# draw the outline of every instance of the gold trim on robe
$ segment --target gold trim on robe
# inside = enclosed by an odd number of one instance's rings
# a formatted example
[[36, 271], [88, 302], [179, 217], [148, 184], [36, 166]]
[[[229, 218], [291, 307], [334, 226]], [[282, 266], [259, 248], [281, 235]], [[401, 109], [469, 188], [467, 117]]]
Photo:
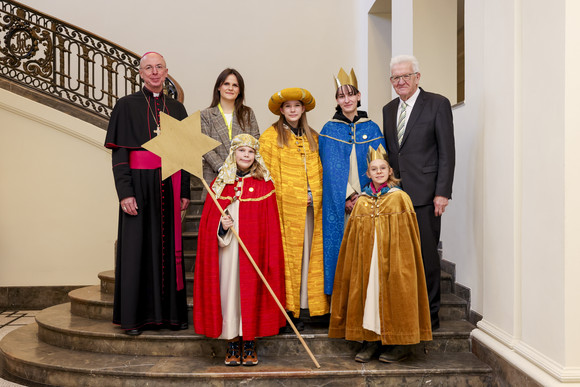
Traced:
[[322, 168], [318, 152], [317, 134], [313, 133], [316, 142], [315, 151], [311, 151], [307, 136], [296, 136], [290, 131], [289, 145], [280, 148], [277, 144], [277, 133], [275, 127], [269, 127], [260, 138], [260, 152], [270, 172], [275, 186], [280, 219], [285, 259], [286, 308], [298, 318], [300, 311], [300, 294], [305, 222], [306, 218], [308, 194], [308, 186], [311, 190], [313, 199], [314, 226], [308, 271], [308, 303], [311, 316], [323, 315], [329, 312], [329, 305], [328, 298], [324, 293], [324, 281], [322, 231]]
[[[413, 206], [409, 197], [404, 191], [395, 190], [375, 198], [365, 194], [359, 197], [347, 224], [338, 259], [335, 277], [329, 333], [329, 337], [358, 341], [362, 340], [371, 341], [381, 340], [382, 344], [408, 345], [432, 339], [429, 304], [423, 266], [418, 226]], [[379, 300], [380, 334], [363, 328], [363, 320], [373, 251], [375, 247], [378, 258], [378, 273], [379, 287], [377, 296]], [[373, 242], [378, 235], [377, 244]]]

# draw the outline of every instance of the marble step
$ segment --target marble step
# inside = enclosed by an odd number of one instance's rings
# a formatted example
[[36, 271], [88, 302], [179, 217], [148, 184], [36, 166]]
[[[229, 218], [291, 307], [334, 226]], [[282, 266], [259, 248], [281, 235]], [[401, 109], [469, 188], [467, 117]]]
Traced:
[[442, 293], [441, 296], [441, 304], [440, 308], [439, 315], [440, 320], [460, 320], [468, 318], [468, 302], [454, 294], [448, 293]]
[[[115, 283], [114, 270], [110, 270], [99, 273], [98, 277], [100, 280], [101, 285], [100, 290], [103, 293], [114, 295]], [[186, 289], [188, 298], [193, 296], [193, 285], [194, 275], [193, 271], [188, 271], [187, 268], [185, 273], [186, 279]]]
[[201, 214], [195, 214], [189, 215], [188, 213], [185, 217], [183, 224], [183, 231], [192, 231], [197, 232], [199, 228], [199, 223], [201, 218]]
[[194, 272], [196, 254], [196, 250], [194, 249], [190, 249], [188, 250], [183, 250], [183, 256], [184, 268], [186, 272]]
[[198, 235], [198, 232], [196, 231], [184, 231], [182, 234], [185, 243], [185, 239], [197, 239]]
[[191, 198], [193, 200], [201, 200], [202, 198], [203, 185], [199, 184], [191, 184], [190, 188]]
[[[114, 294], [114, 284], [115, 280], [114, 275], [114, 270], [110, 270], [99, 273], [98, 277], [101, 282], [101, 291], [107, 293]], [[186, 272], [193, 272], [196, 253], [196, 251], [192, 250], [184, 250], [184, 256], [185, 268]], [[452, 289], [451, 284], [452, 279], [451, 274], [441, 271], [441, 290], [442, 294], [452, 293], [451, 292]]]
[[[138, 337], [127, 336], [109, 321], [90, 319], [70, 314], [70, 304], [62, 304], [45, 309], [37, 314], [36, 320], [39, 327], [38, 334], [42, 341], [59, 347], [94, 352], [134, 355], [169, 356], [202, 356], [212, 353], [222, 356], [226, 354], [223, 341], [211, 339], [195, 334], [194, 328], [181, 331], [172, 331], [165, 329], [144, 332]], [[433, 333], [433, 340], [416, 345], [412, 349], [416, 354], [436, 352], [470, 352], [470, 333], [475, 327], [466, 320], [460, 321], [442, 321], [440, 328]], [[319, 324], [306, 324], [306, 328], [301, 334], [313, 353], [317, 355], [325, 355], [331, 353], [340, 353], [354, 356], [360, 347], [359, 343], [338, 339], [329, 339], [327, 325]], [[270, 356], [288, 354], [296, 355], [305, 351], [294, 333], [283, 333], [276, 336], [260, 339], [263, 355]]]
[[183, 233], [182, 231], [183, 243], [183, 251], [196, 251], [197, 249], [197, 245], [198, 231], [184, 231]]
[[327, 354], [316, 358], [322, 368], [318, 369], [305, 353], [295, 354], [267, 355], [261, 352], [260, 341], [258, 348], [260, 363], [254, 367], [225, 367], [222, 356], [208, 353], [203, 356], [139, 356], [76, 351], [47, 344], [37, 338], [37, 324], [31, 324], [8, 333], [0, 343], [0, 355], [4, 371], [10, 374], [12, 379], [26, 385], [32, 383], [56, 386], [94, 386], [98, 387], [133, 386], [204, 386], [212, 385], [236, 386], [242, 383], [249, 383], [253, 386], [292, 386], [315, 385], [352, 386], [385, 385], [447, 385], [492, 386], [492, 369], [471, 354], [447, 352], [441, 353], [415, 354], [401, 363], [385, 364], [376, 360], [363, 364], [355, 362], [351, 356]]
[[442, 270], [441, 273], [441, 292], [442, 294], [447, 293], [454, 293], [454, 286], [453, 279], [451, 274]]
[[[100, 285], [95, 285], [72, 290], [74, 291], [69, 292], [69, 298], [71, 301], [71, 313], [78, 316], [92, 319], [112, 321], [113, 313], [113, 300], [114, 294], [110, 293], [102, 293]], [[193, 298], [188, 296], [188, 308], [192, 311], [193, 303]]]
[[206, 200], [198, 199], [192, 199], [187, 210], [187, 215], [201, 215], [205, 201]]
[[110, 294], [114, 294], [115, 284], [115, 274], [114, 270], [106, 270], [108, 271], [99, 272], [98, 277], [100, 281], [100, 291], [103, 293]]
[[[102, 285], [97, 285], [76, 289], [68, 293], [71, 301], [71, 312], [75, 315], [95, 319], [108, 320], [112, 320], [113, 300], [113, 294], [109, 293], [111, 284], [107, 282], [107, 294], [101, 291]], [[462, 320], [467, 319], [467, 302], [455, 295], [451, 294], [441, 294], [441, 305], [439, 314], [440, 320], [444, 321], [451, 320]], [[193, 305], [192, 296], [188, 296], [188, 304], [191, 309]], [[188, 287], [187, 292], [191, 295], [191, 282], [187, 282], [186, 286]], [[191, 272], [187, 276], [191, 279]]]

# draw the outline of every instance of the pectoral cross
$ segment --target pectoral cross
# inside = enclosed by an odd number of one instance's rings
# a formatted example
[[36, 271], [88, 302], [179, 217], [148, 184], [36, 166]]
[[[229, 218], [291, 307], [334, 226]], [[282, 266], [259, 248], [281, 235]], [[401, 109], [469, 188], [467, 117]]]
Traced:
[[160, 128], [158, 125], [156, 130], [154, 130], [154, 134], [155, 132], [157, 136], [158, 135], [160, 134]]

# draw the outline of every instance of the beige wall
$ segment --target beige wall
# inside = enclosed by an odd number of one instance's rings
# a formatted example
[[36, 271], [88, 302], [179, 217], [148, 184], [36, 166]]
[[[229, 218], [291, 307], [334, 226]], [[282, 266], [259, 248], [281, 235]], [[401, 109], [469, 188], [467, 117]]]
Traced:
[[[483, 221], [484, 209], [483, 204], [484, 138], [485, 134], [484, 125], [485, 119], [483, 102], [485, 82], [482, 75], [484, 71], [484, 54], [483, 49], [484, 37], [483, 1], [468, 1], [465, 10], [465, 18], [470, 20], [465, 26], [466, 46], [470, 48], [465, 57], [466, 86], [464, 103], [453, 108], [456, 148], [456, 160], [453, 197], [443, 217], [441, 238], [443, 242], [444, 258], [456, 263], [457, 281], [471, 289], [471, 308], [479, 313], [483, 313], [483, 272], [484, 254]], [[429, 73], [423, 72], [421, 82], [425, 81], [433, 76]], [[504, 249], [498, 245], [498, 249]]]
[[[569, 0], [560, 0], [548, 3], [542, 0], [474, 0], [465, 2], [466, 103], [454, 108], [457, 160], [453, 199], [444, 216], [442, 235], [445, 257], [457, 263], [457, 281], [472, 288], [472, 307], [484, 315], [473, 335], [505, 359], [544, 385], [577, 385], [580, 380], [580, 335], [577, 328], [580, 323], [580, 306], [578, 302], [580, 269], [580, 207], [577, 200], [580, 188], [578, 150], [580, 146], [579, 123], [576, 112], [579, 105], [580, 76], [578, 78], [580, 30], [576, 21], [580, 13], [579, 3]], [[409, 27], [397, 20], [409, 20], [409, 2], [393, 0], [393, 54], [416, 52], [410, 42], [406, 48], [399, 43], [409, 37]], [[431, 32], [418, 26], [412, 26], [413, 41], [417, 42], [417, 35]], [[422, 66], [422, 86], [433, 75]], [[424, 2], [413, 1], [413, 15]], [[549, 81], [543, 81], [543, 74], [554, 74]]]
[[548, 3], [540, 0], [520, 1], [488, 0], [483, 7], [484, 27], [483, 107], [485, 116], [483, 143], [484, 154], [483, 223], [484, 234], [483, 289], [483, 318], [474, 334], [502, 356], [545, 385], [578, 384], [580, 380], [580, 339], [577, 328], [580, 324], [579, 282], [580, 272], [579, 258], [580, 208], [577, 203], [580, 186], [578, 175], [580, 165], [577, 108], [580, 104], [580, 79], [576, 74], [580, 59], [578, 52], [580, 29], [577, 25], [580, 9], [575, 1], [559, 0]]
[[[373, 2], [353, 0], [296, 1], [288, 6], [265, 0], [244, 1], [228, 0], [219, 2], [191, 1], [167, 2], [159, 9], [159, 2], [139, 0], [86, 2], [80, 8], [75, 0], [54, 0], [49, 4], [41, 0], [28, 0], [27, 5], [104, 37], [138, 53], [153, 50], [162, 52], [167, 59], [171, 74], [180, 82], [186, 93], [185, 105], [190, 113], [209, 106], [212, 88], [219, 71], [228, 66], [237, 68], [245, 78], [247, 104], [255, 110], [262, 132], [277, 118], [267, 110], [267, 101], [272, 94], [282, 88], [296, 86], [310, 89], [317, 101], [317, 108], [309, 114], [309, 122], [317, 131], [334, 113], [334, 83], [332, 77], [340, 67], [355, 68], [363, 94], [363, 109], [367, 109], [368, 62], [368, 42], [366, 34], [357, 35], [356, 30], [367, 30], [368, 18], [367, 12]], [[1, 111], [20, 130], [8, 132], [16, 143], [35, 141], [34, 154], [43, 155], [43, 165], [24, 165], [30, 174], [34, 170], [37, 178], [28, 181], [12, 173], [5, 162], [2, 166], [2, 179], [17, 182], [20, 187], [27, 186], [26, 196], [42, 195], [39, 204], [29, 209], [21, 216], [22, 206], [14, 207], [6, 204], [27, 197], [2, 189], [4, 204], [11, 215], [2, 217], [4, 243], [0, 246], [1, 265], [0, 286], [19, 285], [83, 284], [96, 282], [96, 272], [113, 267], [112, 245], [115, 238], [117, 216], [109, 156], [101, 147], [104, 132], [79, 122], [70, 123], [71, 118], [19, 100], [18, 105], [12, 106], [10, 96], [5, 96], [6, 105], [17, 112]], [[17, 160], [19, 151], [11, 147], [0, 156], [5, 160]], [[75, 137], [81, 126], [90, 133], [92, 144]], [[46, 120], [39, 122], [19, 115], [18, 111], [29, 111]], [[46, 230], [32, 239], [23, 236], [22, 227], [29, 230]], [[23, 219], [35, 219], [31, 226], [10, 227]], [[154, 19], [161, 11], [168, 25], [162, 28]], [[38, 250], [30, 251], [20, 248], [24, 242]], [[78, 185], [67, 176], [85, 180]], [[31, 274], [24, 271], [22, 266], [34, 268]], [[74, 160], [81, 158], [85, 161], [81, 165]], [[386, 101], [382, 97], [377, 111]], [[67, 127], [55, 130], [51, 125]], [[41, 216], [31, 216], [41, 209]]]
[[104, 131], [55, 110], [0, 89], [0, 171], [0, 271], [0, 286], [36, 286], [96, 284], [98, 272], [112, 269], [114, 265], [114, 242], [116, 238], [117, 202], [112, 179], [110, 155], [102, 146], [104, 139]]
[[[471, 289], [471, 308], [478, 312], [483, 311], [483, 187], [483, 159], [484, 113], [483, 109], [484, 81], [482, 75], [484, 68], [483, 44], [485, 35], [483, 21], [483, 1], [467, 1], [465, 18], [470, 22], [465, 24], [466, 54], [466, 102], [453, 108], [456, 149], [456, 164], [452, 199], [443, 217], [441, 239], [443, 243], [444, 258], [456, 263], [457, 281]], [[425, 6], [425, 1], [413, 2], [405, 0], [392, 0], [392, 55], [407, 54], [417, 54], [422, 74], [420, 85], [429, 91], [433, 91], [428, 83], [440, 76], [438, 68], [427, 64], [440, 61], [437, 51], [420, 55], [414, 52], [414, 42], [425, 40], [427, 35], [432, 33], [430, 29], [414, 25], [414, 14], [426, 14], [426, 11], [416, 9]], [[451, 43], [456, 44], [454, 35]], [[425, 22], [432, 23], [433, 19]]]
[[[579, 154], [580, 142], [577, 116], [579, 81], [579, 6], [576, 0], [466, 0], [465, 5], [466, 102], [454, 110], [457, 157], [454, 196], [443, 219], [442, 236], [445, 258], [457, 263], [457, 281], [472, 288], [472, 307], [485, 316], [475, 335], [507, 359], [546, 384], [580, 381], [579, 319], [580, 263]], [[186, 106], [190, 112], [208, 105], [215, 76], [226, 66], [238, 67], [246, 79], [248, 104], [254, 108], [263, 131], [274, 117], [265, 107], [271, 93], [288, 86], [307, 87], [319, 102], [308, 118], [317, 130], [334, 112], [332, 75], [341, 67], [355, 67], [363, 93], [363, 108], [385, 104], [365, 92], [379, 71], [370, 67], [373, 25], [367, 14], [374, 2], [369, 0], [298, 0], [283, 8], [282, 3], [267, 0], [173, 1], [160, 6], [158, 2], [138, 0], [87, 2], [79, 8], [75, 0], [27, 0], [27, 4], [81, 26], [136, 51], [159, 50], [166, 54], [170, 70], [186, 90]], [[41, 130], [38, 123], [23, 123], [16, 113], [1, 111], [3, 121], [11, 122], [16, 134], [3, 125], [2, 134], [14, 144], [31, 142], [32, 137], [50, 141], [51, 146], [33, 145], [43, 164], [26, 165], [31, 158], [24, 159], [17, 147], [2, 144], [2, 180], [24, 189], [19, 196], [2, 188], [2, 211], [11, 214], [12, 220], [2, 220], [0, 280], [19, 284], [67, 284], [89, 282], [98, 271], [112, 267], [112, 246], [116, 225], [116, 210], [108, 155], [101, 149], [69, 134], [84, 126], [57, 122], [73, 131]], [[413, 53], [414, 34], [430, 32], [413, 25], [413, 3], [407, 0], [392, 0], [392, 54]], [[86, 211], [96, 228], [79, 247], [60, 246], [63, 240], [82, 237], [78, 211]], [[18, 235], [40, 226], [26, 224], [14, 231], [22, 218], [46, 224], [54, 238], [38, 242]], [[34, 218], [30, 203], [47, 196], [57, 204], [47, 215]], [[161, 35], [152, 18], [162, 9], [171, 23]], [[5, 260], [5, 242], [22, 238], [6, 251], [15, 254], [23, 246], [37, 250]], [[72, 165], [59, 159], [66, 150], [74, 162], [89, 156], [91, 165]], [[69, 177], [82, 178], [80, 170], [93, 176], [80, 188]], [[24, 169], [35, 181], [9, 171], [7, 163]], [[422, 67], [422, 84], [434, 75]], [[74, 196], [59, 189], [70, 185]], [[81, 200], [89, 196], [93, 209]], [[36, 254], [40, 249], [51, 249], [48, 254]], [[42, 274], [44, 268], [52, 270], [49, 276]], [[69, 149], [76, 141], [79, 151]], [[550, 75], [546, 82], [539, 75]]]
[[[155, 50], [165, 54], [171, 74], [180, 82], [186, 93], [185, 105], [190, 113], [208, 107], [215, 78], [222, 69], [229, 66], [237, 68], [245, 77], [247, 105], [254, 107], [262, 132], [277, 118], [266, 109], [269, 97], [281, 88], [297, 86], [309, 89], [317, 99], [317, 108], [309, 114], [310, 125], [319, 130], [334, 113], [334, 76], [340, 67], [355, 68], [361, 85], [367, 86], [367, 53], [366, 35], [356, 37], [357, 28], [366, 30], [368, 4], [360, 8], [358, 0], [295, 1], [289, 7], [267, 0], [188, 1], [159, 2], [139, 0], [86, 2], [80, 8], [76, 0], [28, 0], [27, 5], [93, 32], [138, 53]], [[2, 122], [1, 169], [1, 203], [0, 286], [65, 285], [97, 283], [97, 272], [114, 268], [113, 244], [116, 237], [117, 207], [110, 165], [110, 156], [102, 146], [105, 132], [68, 116], [2, 91], [3, 106], [0, 110]], [[167, 25], [163, 27], [153, 19], [162, 12]], [[368, 98], [363, 88], [364, 104]]]
[[420, 71], [430, 75], [421, 81], [422, 87], [429, 91], [438, 93], [447, 97], [453, 105], [457, 103], [457, 0], [413, 0], [413, 25], [416, 31], [413, 35], [413, 53], [417, 58], [421, 58], [420, 65]]
[[[368, 92], [368, 115], [382, 128], [382, 107], [391, 100], [391, 87], [389, 81], [389, 64], [391, 56], [391, 12], [374, 12], [368, 15], [368, 42], [369, 46], [368, 55], [368, 71], [369, 75]], [[385, 0], [380, 0], [383, 2], [388, 2]]]
[[[483, 142], [484, 172], [483, 202], [484, 210], [483, 220], [484, 234], [484, 289], [483, 311], [486, 317], [501, 329], [519, 338], [521, 326], [519, 322], [521, 274], [518, 266], [521, 259], [520, 230], [521, 170], [519, 170], [521, 154], [521, 114], [521, 83], [516, 63], [521, 63], [520, 51], [516, 48], [520, 43], [514, 33], [514, 22], [517, 12], [514, 8], [514, 2], [493, 1], [484, 6], [484, 28], [489, 29], [485, 36], [484, 57], [484, 73], [485, 81], [493, 79], [495, 84], [501, 84], [502, 99], [488, 86], [484, 86], [484, 114], [485, 118]], [[504, 38], [504, 43], [499, 47], [493, 42]], [[501, 218], [491, 216], [491, 214], [500, 214]], [[504, 63], [513, 63], [506, 67]]]
[[[543, 2], [535, 0], [516, 7], [521, 23], [521, 35], [517, 47], [521, 54], [521, 62], [517, 63], [516, 75], [521, 81], [519, 102], [521, 107], [518, 134], [520, 159], [518, 167], [521, 195], [521, 295], [521, 336], [526, 345], [525, 351], [541, 352], [562, 365], [566, 362], [566, 355], [560, 350], [566, 347], [565, 323], [565, 285], [564, 280], [566, 259], [564, 238], [566, 209], [564, 200], [567, 195], [565, 152], [566, 131], [573, 129], [565, 126], [565, 103], [575, 102], [577, 107], [580, 99], [570, 95], [571, 101], [564, 100], [566, 80], [565, 67], [565, 0], [553, 1], [548, 8]], [[550, 204], [545, 206], [546, 196], [537, 188], [540, 176], [550, 176]], [[542, 81], [543, 74], [564, 74], [547, 82]], [[547, 280], [551, 283], [549, 287], [537, 286]], [[536, 20], [543, 20], [543, 28], [538, 28]], [[555, 36], [559, 38], [560, 44], [552, 44]], [[542, 313], [537, 313], [537, 305], [542, 305]], [[539, 335], [545, 331], [554, 332], [549, 335]], [[547, 265], [546, 257], [552, 257]], [[576, 309], [580, 311], [580, 301]]]
[[318, 131], [334, 113], [335, 106], [333, 74], [337, 74], [340, 67], [349, 68], [354, 67], [366, 87], [366, 69], [361, 68], [361, 64], [366, 64], [366, 41], [357, 40], [357, 30], [365, 21], [367, 9], [361, 0], [298, 0], [290, 2], [263, 0], [223, 0], [219, 1], [185, 0], [163, 2], [147, 0], [113, 0], [85, 1], [80, 8], [77, 0], [27, 0], [26, 4], [106, 38], [139, 54], [153, 50], [161, 52], [167, 59], [169, 71], [184, 88], [186, 96], [185, 106], [190, 114], [196, 110], [206, 108], [211, 102], [212, 89], [218, 74], [226, 67], [234, 67], [240, 71], [246, 82], [246, 103], [254, 109], [262, 132], [277, 118], [266, 107], [271, 95], [283, 88], [300, 87], [308, 89], [316, 99], [318, 106], [307, 115], [312, 126]]
[[[564, 206], [568, 215], [564, 216], [564, 290], [564, 311], [565, 337], [571, 343], [580, 344], [580, 331], [577, 326], [580, 321], [580, 310], [579, 306], [580, 284], [578, 278], [580, 271], [580, 239], [579, 235], [580, 227], [580, 200], [580, 153], [578, 149], [580, 142], [580, 116], [577, 109], [580, 104], [578, 93], [580, 89], [580, 55], [580, 24], [577, 19], [580, 14], [580, 2], [573, 0], [565, 0], [565, 39], [564, 71], [566, 78], [564, 89], [564, 131], [563, 136], [565, 140], [563, 145], [565, 170], [564, 175], [565, 187]], [[566, 360], [565, 364], [573, 366], [580, 364], [580, 345], [567, 345], [565, 353]]]

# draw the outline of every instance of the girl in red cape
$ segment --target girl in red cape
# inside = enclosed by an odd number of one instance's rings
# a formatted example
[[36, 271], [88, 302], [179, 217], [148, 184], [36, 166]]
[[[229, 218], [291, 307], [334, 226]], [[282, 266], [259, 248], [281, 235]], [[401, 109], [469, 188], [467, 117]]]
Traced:
[[209, 337], [228, 340], [225, 365], [257, 365], [256, 337], [276, 335], [285, 324], [285, 318], [231, 231], [233, 226], [283, 306], [285, 303], [284, 278], [284, 260], [278, 211], [274, 186], [269, 173], [259, 153], [259, 142], [250, 134], [242, 134], [233, 138], [229, 155], [211, 187], [221, 207], [225, 209], [228, 215], [223, 217], [212, 199], [206, 198], [199, 229], [194, 281], [194, 301], [193, 314], [195, 332]]

